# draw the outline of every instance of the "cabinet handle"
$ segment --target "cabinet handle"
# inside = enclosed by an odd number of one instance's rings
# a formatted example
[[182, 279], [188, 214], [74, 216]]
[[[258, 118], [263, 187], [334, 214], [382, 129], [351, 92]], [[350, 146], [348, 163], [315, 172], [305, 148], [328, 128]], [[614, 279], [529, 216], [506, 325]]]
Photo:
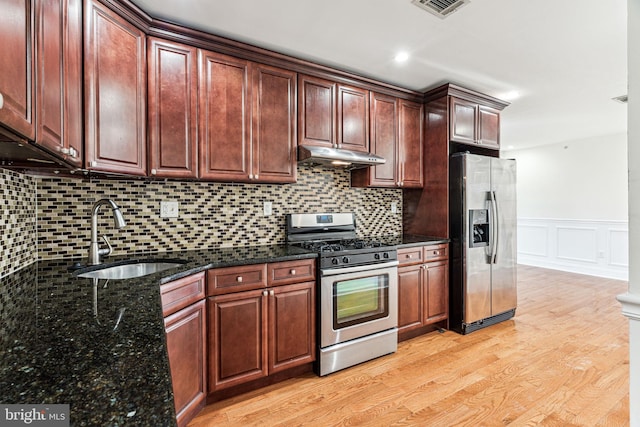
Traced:
[[406, 258], [411, 259], [412, 257], [412, 255], [411, 254], [407, 254], [406, 257]]
[[151, 175], [154, 175], [154, 177], [157, 173], [157, 169], [151, 169]]
[[78, 151], [74, 148], [72, 147], [68, 150], [70, 151], [70, 155], [74, 158], [78, 157]]
[[434, 250], [433, 253], [435, 255], [439, 255], [439, 251], [438, 250]]
[[275, 294], [274, 290], [270, 290], [269, 292], [270, 296], [274, 296]]
[[243, 277], [241, 276], [237, 276], [236, 281], [239, 283], [243, 282]]
[[70, 152], [69, 148], [64, 147], [59, 150], [62, 154], [63, 154], [67, 155], [71, 153]]
[[295, 275], [296, 274], [296, 270], [295, 269], [291, 269], [290, 272], [291, 275]]
[[0, 109], [2, 109], [4, 105], [4, 99], [2, 93], [0, 93]]

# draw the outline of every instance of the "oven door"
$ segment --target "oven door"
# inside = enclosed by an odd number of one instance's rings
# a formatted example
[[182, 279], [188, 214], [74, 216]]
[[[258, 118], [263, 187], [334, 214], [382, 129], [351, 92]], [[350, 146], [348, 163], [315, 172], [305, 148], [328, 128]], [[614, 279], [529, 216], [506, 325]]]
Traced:
[[321, 348], [397, 327], [397, 306], [398, 302], [397, 279], [397, 261], [387, 263], [325, 270], [321, 270], [320, 299], [320, 344]]

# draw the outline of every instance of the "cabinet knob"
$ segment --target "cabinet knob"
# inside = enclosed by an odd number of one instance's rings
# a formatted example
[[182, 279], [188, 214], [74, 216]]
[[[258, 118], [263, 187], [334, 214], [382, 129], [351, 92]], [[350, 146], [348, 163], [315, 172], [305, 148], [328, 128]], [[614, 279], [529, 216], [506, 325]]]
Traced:
[[258, 173], [257, 175], [256, 173], [254, 176], [254, 180], [255, 178], [257, 180], [259, 177]]
[[255, 179], [254, 178], [253, 174], [249, 174], [249, 179], [251, 180]]
[[151, 175], [154, 175], [154, 177], [157, 173], [157, 169], [151, 169]]
[[412, 256], [411, 254], [407, 254], [406, 256], [409, 260], [410, 258], [411, 260]]
[[296, 274], [296, 270], [295, 269], [291, 269], [290, 272], [291, 275], [295, 275]]
[[96, 167], [97, 165], [97, 161], [94, 160], [90, 162], [90, 166], [92, 167]]
[[262, 295], [266, 297], [268, 294], [268, 290], [267, 292], [266, 290], [262, 292]]
[[59, 150], [62, 154], [68, 155], [69, 153], [70, 155], [70, 149], [68, 148], [64, 147]]
[[274, 290], [270, 290], [269, 292], [270, 296], [274, 296], [275, 294]]
[[71, 156], [74, 158], [78, 157], [78, 152], [75, 148], [71, 147], [69, 150]]
[[237, 276], [236, 281], [239, 283], [243, 282], [243, 277], [241, 276]]
[[439, 255], [439, 251], [438, 250], [434, 250], [433, 253], [435, 255]]
[[4, 99], [2, 93], [0, 93], [0, 109], [2, 109], [4, 105]]

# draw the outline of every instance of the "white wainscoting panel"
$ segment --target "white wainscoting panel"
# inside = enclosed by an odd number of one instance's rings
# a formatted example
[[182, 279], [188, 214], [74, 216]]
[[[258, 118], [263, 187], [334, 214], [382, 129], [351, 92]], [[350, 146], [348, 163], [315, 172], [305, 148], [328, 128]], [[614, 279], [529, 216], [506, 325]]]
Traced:
[[553, 219], [543, 218], [518, 218], [518, 263], [522, 264], [623, 280], [628, 280], [628, 223], [624, 221], [580, 220]]

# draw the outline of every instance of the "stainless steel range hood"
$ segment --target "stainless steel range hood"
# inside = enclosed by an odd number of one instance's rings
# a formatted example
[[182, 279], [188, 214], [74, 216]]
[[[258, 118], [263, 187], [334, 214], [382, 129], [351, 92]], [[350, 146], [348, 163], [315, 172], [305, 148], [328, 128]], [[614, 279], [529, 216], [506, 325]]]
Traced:
[[315, 146], [303, 145], [298, 147], [298, 162], [341, 168], [354, 169], [383, 164], [386, 163], [386, 159], [371, 153], [354, 151], [344, 149]]

